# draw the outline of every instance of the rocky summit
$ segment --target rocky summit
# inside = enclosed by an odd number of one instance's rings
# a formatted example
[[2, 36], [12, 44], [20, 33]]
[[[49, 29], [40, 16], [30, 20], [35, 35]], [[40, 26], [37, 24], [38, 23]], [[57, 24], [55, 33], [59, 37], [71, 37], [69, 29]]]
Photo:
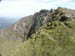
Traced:
[[47, 10], [44, 9], [40, 11], [35, 13], [34, 15], [29, 15], [31, 16], [24, 17], [20, 20], [14, 24], [13, 24], [7, 28], [6, 28], [2, 30], [0, 30], [0, 52], [1, 56], [73, 56], [75, 55], [74, 50], [75, 52], [75, 22], [74, 24], [75, 20], [75, 10], [64, 8], [58, 7], [60, 8]]

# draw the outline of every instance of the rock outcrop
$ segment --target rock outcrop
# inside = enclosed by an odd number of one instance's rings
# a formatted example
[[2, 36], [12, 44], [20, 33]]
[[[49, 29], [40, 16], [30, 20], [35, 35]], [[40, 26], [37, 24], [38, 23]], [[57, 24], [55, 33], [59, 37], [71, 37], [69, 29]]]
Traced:
[[48, 12], [48, 10], [41, 10], [41, 11], [36, 13], [33, 15], [28, 16], [23, 18], [18, 22], [16, 22], [16, 23], [12, 25], [7, 28], [0, 31], [0, 40], [15, 40], [19, 39], [23, 40], [23, 41], [28, 39], [28, 37], [30, 37], [32, 33], [37, 32], [35, 31], [39, 31], [37, 30], [45, 24], [46, 17]]
[[[23, 41], [28, 39], [33, 33], [37, 32], [40, 28], [41, 27], [43, 27], [46, 23], [46, 21], [50, 20], [49, 21], [57, 20], [60, 19], [58, 20], [63, 21], [69, 19], [73, 21], [75, 20], [74, 18], [75, 12], [75, 11], [70, 9], [62, 8], [59, 7], [58, 9], [54, 10], [53, 9], [49, 10], [41, 10], [41, 11], [36, 13], [33, 15], [28, 16], [23, 18], [18, 22], [16, 22], [16, 23], [12, 25], [7, 28], [0, 31], [0, 40], [15, 40], [19, 39], [23, 40]], [[47, 19], [48, 19], [49, 20], [47, 20]]]

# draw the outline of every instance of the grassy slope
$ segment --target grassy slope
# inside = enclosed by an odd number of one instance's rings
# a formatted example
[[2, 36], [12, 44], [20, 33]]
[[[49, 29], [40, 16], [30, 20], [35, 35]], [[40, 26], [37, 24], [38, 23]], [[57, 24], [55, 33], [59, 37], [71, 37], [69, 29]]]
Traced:
[[11, 40], [7, 41], [9, 40], [1, 42], [0, 43], [0, 54], [4, 55], [8, 53], [9, 52], [11, 51], [9, 50], [16, 49], [21, 43], [21, 41], [19, 40], [13, 41]]
[[66, 27], [64, 23], [57, 21], [53, 21], [55, 22], [49, 23], [42, 29], [37, 33], [32, 35], [32, 39], [30, 39], [26, 41], [16, 49], [13, 50], [13, 52], [9, 52], [6, 56], [74, 56], [75, 54], [75, 28], [74, 30], [75, 26], [75, 23], [71, 22], [72, 23], [66, 23]]

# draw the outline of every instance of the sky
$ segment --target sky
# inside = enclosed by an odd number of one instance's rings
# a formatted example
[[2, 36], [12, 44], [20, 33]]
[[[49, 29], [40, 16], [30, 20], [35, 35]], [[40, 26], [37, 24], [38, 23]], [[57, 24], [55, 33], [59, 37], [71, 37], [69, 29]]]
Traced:
[[0, 17], [9, 17], [11, 20], [11, 18], [15, 18], [19, 19], [19, 18], [23, 17], [34, 14], [36, 12], [40, 11], [42, 9], [49, 9], [53, 8], [56, 9], [58, 7], [64, 7], [72, 9], [75, 9], [75, 0], [2, 0], [0, 3]]

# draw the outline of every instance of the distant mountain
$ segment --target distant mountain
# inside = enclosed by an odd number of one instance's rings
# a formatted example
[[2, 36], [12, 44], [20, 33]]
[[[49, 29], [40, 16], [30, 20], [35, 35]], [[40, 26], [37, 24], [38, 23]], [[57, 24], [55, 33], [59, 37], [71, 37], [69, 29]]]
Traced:
[[12, 24], [13, 24], [17, 21], [14, 19], [12, 19], [0, 17], [0, 30], [6, 28]]

